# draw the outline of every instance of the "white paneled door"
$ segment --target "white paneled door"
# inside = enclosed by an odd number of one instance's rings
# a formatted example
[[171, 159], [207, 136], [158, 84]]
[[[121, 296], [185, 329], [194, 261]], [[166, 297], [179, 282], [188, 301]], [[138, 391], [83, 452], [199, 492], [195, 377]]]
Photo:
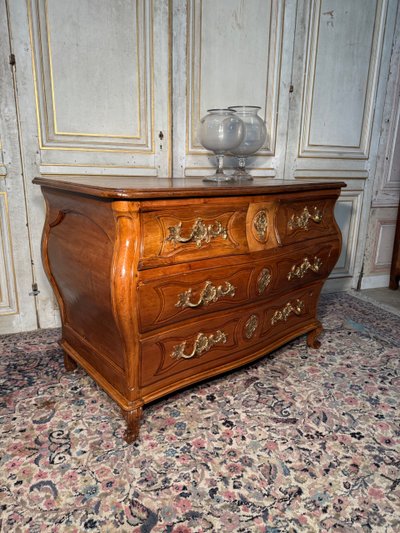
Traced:
[[357, 287], [362, 269], [365, 238], [370, 206], [372, 184], [375, 174], [377, 151], [396, 15], [397, 2], [389, 0], [352, 0], [348, 2], [341, 0], [299, 0], [297, 4], [296, 29], [292, 78], [292, 91], [290, 95], [285, 174], [287, 178], [338, 179], [345, 181], [347, 185], [339, 200], [336, 210], [336, 216], [343, 235], [342, 254], [331, 277], [330, 287], [339, 289]]
[[23, 162], [21, 158], [17, 108], [15, 104], [14, 77], [14, 69], [10, 62], [11, 53], [8, 39], [7, 16], [5, 2], [0, 2], [0, 122], [0, 283], [0, 334], [32, 329], [37, 328], [37, 323], [34, 290], [33, 286], [34, 280], [31, 259], [29, 233], [27, 222], [26, 199], [23, 178]]
[[[171, 139], [170, 26], [168, 0], [0, 0], [4, 16], [0, 19], [9, 33], [10, 51], [15, 59], [15, 103], [9, 103], [18, 114], [18, 129], [23, 168], [18, 177], [19, 186], [24, 190], [30, 241], [25, 234], [24, 247], [30, 244], [31, 258], [26, 257], [28, 267], [32, 266], [34, 279], [39, 292], [31, 300], [36, 302], [39, 327], [52, 327], [59, 324], [58, 312], [54, 297], [41, 266], [40, 247], [41, 233], [44, 220], [44, 202], [39, 188], [32, 185], [32, 179], [39, 175], [58, 177], [80, 174], [131, 176], [167, 176], [172, 172]], [[13, 190], [9, 200], [16, 200], [23, 211], [24, 199]], [[27, 321], [21, 329], [36, 327], [31, 321]], [[32, 280], [25, 275], [25, 285], [32, 285]], [[3, 49], [4, 61], [8, 63], [8, 54]]]
[[[260, 115], [265, 121], [267, 129], [266, 141], [257, 158], [250, 158], [249, 167], [254, 175], [283, 178], [287, 129], [288, 97], [291, 70], [296, 8], [296, 1], [264, 0], [192, 0], [185, 2], [173, 0], [174, 54], [174, 98], [173, 102], [174, 118], [174, 171], [176, 175], [185, 176], [210, 174], [215, 163], [215, 157], [200, 145], [197, 135], [200, 118], [206, 114], [207, 109], [239, 105], [257, 105], [261, 108]], [[235, 164], [233, 159], [226, 164]]]

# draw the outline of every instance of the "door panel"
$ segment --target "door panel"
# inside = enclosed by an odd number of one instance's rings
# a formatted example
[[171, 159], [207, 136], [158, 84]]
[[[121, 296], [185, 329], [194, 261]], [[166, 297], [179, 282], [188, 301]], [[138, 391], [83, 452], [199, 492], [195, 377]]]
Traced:
[[66, 2], [59, 0], [0, 0], [1, 6], [7, 6], [12, 51], [15, 55], [16, 105], [20, 130], [20, 148], [23, 164], [23, 179], [19, 176], [24, 191], [30, 235], [31, 256], [34, 277], [40, 292], [35, 299], [40, 327], [53, 327], [59, 325], [59, 314], [52, 291], [42, 268], [40, 246], [45, 208], [40, 188], [32, 184], [32, 178], [41, 175], [60, 176], [78, 174], [167, 176], [171, 169], [171, 120], [169, 70], [170, 64], [168, 0], [73, 0]]
[[313, 3], [308, 34], [308, 43], [305, 86], [301, 124], [300, 157], [368, 158], [375, 98], [385, 24], [386, 7], [385, 2], [373, 0], [354, 0], [345, 4], [340, 0], [319, 0]]
[[[288, 98], [280, 98], [281, 91], [288, 87], [291, 66], [295, 5], [293, 1], [283, 2], [276, 0], [219, 0], [218, 4], [210, 0], [190, 0], [185, 11], [179, 1], [174, 1], [174, 27], [180, 28], [175, 35], [174, 55], [176, 90], [174, 94], [174, 167], [176, 172], [182, 175], [200, 175], [209, 173], [215, 163], [214, 156], [202, 147], [198, 139], [197, 133], [201, 117], [205, 115], [208, 109], [236, 105], [257, 105], [261, 107], [259, 114], [265, 121], [267, 129], [267, 138], [264, 146], [255, 157], [249, 158], [249, 167], [255, 175], [282, 176], [286, 133], [282, 131], [286, 124]], [[184, 76], [181, 68], [186, 68]], [[234, 163], [233, 157], [228, 165]]]
[[14, 97], [13, 70], [9, 62], [10, 49], [8, 45], [8, 32], [6, 7], [4, 2], [0, 2], [0, 34], [3, 38], [0, 50], [0, 201], [0, 334], [7, 333], [13, 333], [37, 328], [35, 297], [31, 294], [33, 281], [27, 222], [20, 153], [16, 110]]
[[336, 214], [343, 233], [343, 251], [331, 277], [337, 278], [335, 288], [341, 288], [340, 279], [344, 280], [342, 288], [356, 287], [361, 272], [371, 193], [368, 181], [374, 177], [377, 151], [396, 14], [397, 2], [390, 0], [353, 0], [349, 3], [338, 0], [299, 0], [296, 18], [295, 53], [297, 60], [293, 64], [292, 82], [293, 88], [290, 98], [285, 173], [285, 178], [338, 179], [346, 181], [348, 188], [344, 190], [338, 203]]
[[[164, 176], [168, 174], [170, 136], [168, 83], [169, 55], [168, 32], [168, 1], [124, 0], [71, 1], [55, 0], [16, 0], [9, 3], [13, 40], [13, 49], [17, 62], [17, 79], [21, 109], [26, 125], [26, 134], [37, 138], [38, 155], [35, 162], [42, 174], [104, 174]], [[160, 143], [157, 136], [161, 130], [163, 139]]]

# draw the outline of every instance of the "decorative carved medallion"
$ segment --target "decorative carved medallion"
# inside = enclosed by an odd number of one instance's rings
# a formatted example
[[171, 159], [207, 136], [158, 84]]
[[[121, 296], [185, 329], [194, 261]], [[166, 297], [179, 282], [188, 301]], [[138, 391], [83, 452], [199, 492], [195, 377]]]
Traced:
[[257, 214], [254, 219], [253, 223], [256, 234], [257, 239], [262, 242], [265, 242], [267, 237], [268, 219], [266, 210], [262, 210], [257, 213]]
[[191, 241], [195, 242], [197, 247], [201, 247], [203, 243], [209, 243], [212, 238], [221, 237], [226, 240], [228, 235], [226, 228], [218, 221], [213, 224], [206, 225], [202, 219], [196, 219], [190, 234], [186, 237], [181, 236], [182, 222], [179, 222], [177, 225], [169, 227], [169, 235], [166, 239], [166, 241], [170, 241], [175, 244], [180, 243], [186, 243]]
[[304, 302], [298, 299], [294, 303], [288, 302], [282, 310], [277, 310], [274, 314], [271, 320], [271, 325], [273, 325], [280, 321], [287, 321], [288, 317], [293, 313], [298, 316], [303, 312], [304, 308]]
[[300, 265], [293, 265], [290, 271], [287, 276], [287, 279], [290, 280], [296, 277], [303, 278], [307, 271], [310, 270], [316, 273], [318, 273], [322, 265], [322, 260], [316, 256], [314, 258], [314, 262], [312, 264], [306, 256], [303, 261]]
[[248, 339], [252, 338], [258, 326], [259, 322], [258, 317], [255, 315], [251, 315], [249, 319], [247, 321], [244, 329], [246, 338]]
[[172, 353], [170, 354], [172, 358], [178, 359], [189, 359], [194, 357], [199, 356], [207, 352], [214, 346], [218, 343], [226, 343], [227, 337], [225, 333], [218, 329], [215, 334], [211, 334], [208, 338], [204, 333], [199, 333], [194, 343], [192, 351], [188, 355], [185, 352], [187, 341], [173, 347]]
[[257, 280], [257, 286], [258, 294], [261, 295], [265, 290], [271, 281], [272, 276], [270, 271], [268, 268], [264, 268], [260, 273]]
[[318, 209], [315, 205], [313, 209], [311, 214], [307, 206], [305, 206], [301, 215], [296, 216], [294, 213], [288, 222], [288, 226], [291, 230], [295, 229], [300, 228], [308, 231], [309, 227], [308, 226], [310, 220], [318, 224], [322, 221], [323, 216], [322, 212], [318, 210]]
[[206, 306], [212, 302], [214, 303], [218, 301], [218, 299], [225, 296], [229, 296], [234, 297], [236, 289], [230, 282], [225, 282], [225, 288], [221, 284], [217, 287], [213, 285], [211, 281], [206, 281], [205, 285], [203, 289], [200, 294], [199, 298], [197, 302], [191, 302], [192, 290], [191, 288], [184, 292], [178, 295], [178, 301], [174, 306], [185, 308], [187, 307], [194, 308], [201, 306]]

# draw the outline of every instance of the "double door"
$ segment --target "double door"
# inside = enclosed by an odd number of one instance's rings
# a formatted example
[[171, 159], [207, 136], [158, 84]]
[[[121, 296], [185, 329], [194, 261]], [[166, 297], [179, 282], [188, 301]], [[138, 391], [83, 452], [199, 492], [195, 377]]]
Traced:
[[343, 251], [329, 282], [333, 289], [356, 287], [362, 265], [372, 183], [374, 179], [386, 85], [396, 19], [397, 0], [217, 0], [47, 0], [0, 0], [1, 45], [0, 50], [1, 115], [0, 208], [1, 233], [0, 264], [0, 333], [59, 325], [58, 308], [41, 266], [40, 242], [45, 206], [38, 187], [31, 184], [33, 177], [84, 174], [127, 176], [188, 176], [209, 174], [215, 163], [214, 157], [200, 146], [197, 136], [198, 121], [208, 108], [239, 104], [259, 105], [267, 127], [267, 139], [260, 153], [248, 162], [253, 174], [282, 179], [341, 179], [348, 184], [337, 205], [336, 216], [343, 234]]

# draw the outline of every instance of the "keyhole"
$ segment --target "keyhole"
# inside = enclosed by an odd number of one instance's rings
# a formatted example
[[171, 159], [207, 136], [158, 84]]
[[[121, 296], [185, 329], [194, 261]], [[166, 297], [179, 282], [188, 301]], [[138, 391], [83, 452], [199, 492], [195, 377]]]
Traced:
[[161, 141], [163, 140], [164, 136], [163, 132], [161, 131], [160, 131], [158, 136]]

